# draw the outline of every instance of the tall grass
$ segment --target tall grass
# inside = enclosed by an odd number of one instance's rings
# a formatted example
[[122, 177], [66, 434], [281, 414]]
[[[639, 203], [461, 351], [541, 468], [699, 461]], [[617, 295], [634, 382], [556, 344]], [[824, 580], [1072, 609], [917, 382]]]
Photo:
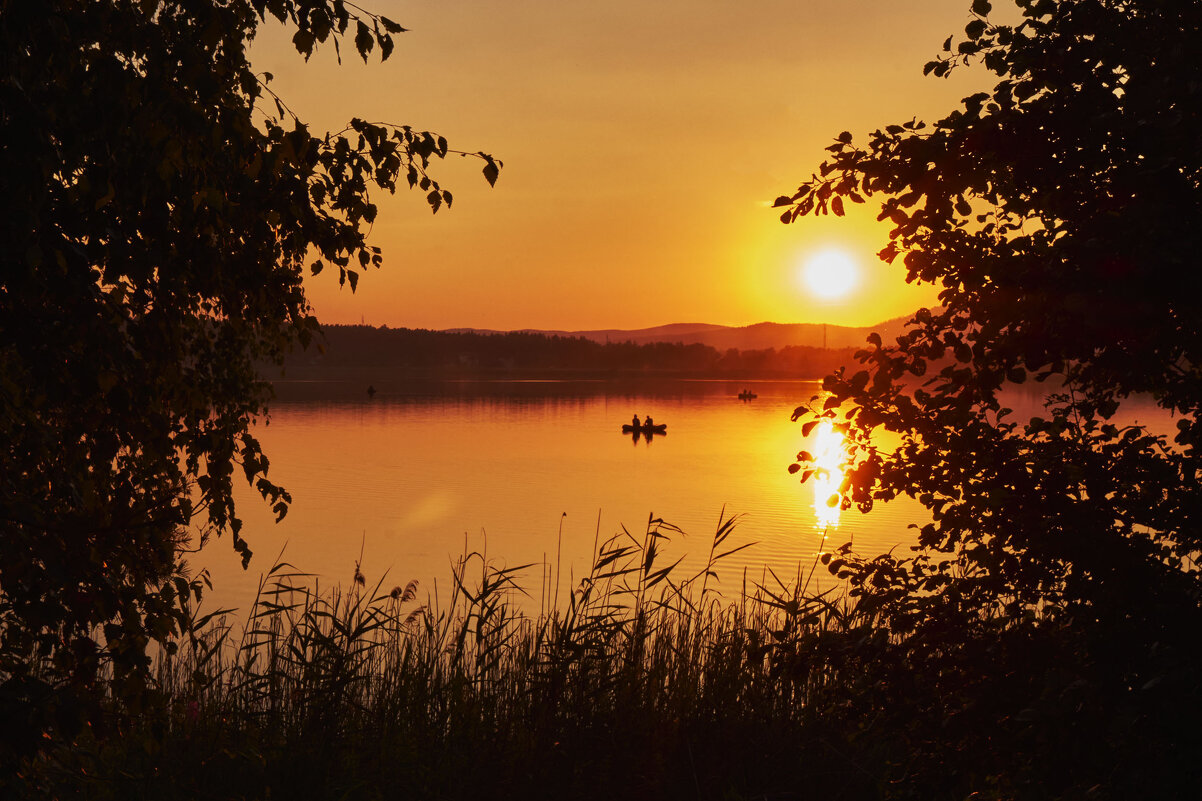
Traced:
[[824, 725], [833, 697], [854, 680], [855, 654], [874, 629], [844, 598], [805, 592], [807, 575], [782, 579], [773, 574], [726, 596], [719, 591], [717, 568], [722, 559], [748, 546], [731, 545], [736, 519], [720, 517], [704, 567], [695, 574], [680, 575], [681, 560], [665, 558], [678, 528], [654, 518], [638, 537], [624, 529], [596, 546], [591, 568], [561, 602], [553, 588], [541, 587], [542, 612], [532, 616], [522, 583], [525, 568], [499, 568], [470, 552], [453, 567], [450, 600], [420, 602], [416, 585], [368, 584], [357, 564], [350, 587], [322, 589], [311, 577], [280, 561], [263, 577], [254, 606], [240, 624], [198, 615], [178, 650], [160, 657], [156, 668], [162, 703], [125, 738], [92, 753], [80, 748], [66, 768], [86, 794], [95, 797], [185, 797], [473, 798], [483, 796], [733, 798], [839, 795], [873, 779], [840, 755], [846, 734]]
[[[263, 578], [255, 604], [239, 622], [196, 611], [174, 649], [164, 649], [156, 664], [156, 689], [141, 708], [114, 715], [112, 727], [44, 748], [0, 781], [0, 797], [114, 799], [481, 799], [939, 799], [1193, 798], [1202, 776], [1197, 710], [1202, 709], [1198, 662], [1160, 649], [1129, 654], [1136, 666], [1150, 660], [1156, 672], [1126, 672], [1110, 640], [1114, 627], [1084, 625], [1058, 615], [1012, 616], [961, 605], [959, 596], [921, 588], [898, 595], [889, 578], [875, 595], [852, 582], [860, 597], [810, 590], [813, 565], [784, 579], [766, 570], [762, 580], [719, 593], [718, 565], [741, 547], [730, 543], [736, 520], [720, 517], [704, 568], [689, 574], [669, 554], [677, 528], [653, 518], [638, 536], [624, 530], [596, 546], [589, 572], [561, 598], [546, 566], [539, 587], [525, 587], [525, 568], [499, 568], [477, 553], [466, 554], [453, 568], [447, 597], [420, 598], [416, 586], [369, 585], [358, 564], [348, 586], [327, 588], [281, 561]], [[871, 565], [898, 575], [905, 565], [884, 554]], [[849, 555], [841, 554], [828, 565], [838, 574]]]

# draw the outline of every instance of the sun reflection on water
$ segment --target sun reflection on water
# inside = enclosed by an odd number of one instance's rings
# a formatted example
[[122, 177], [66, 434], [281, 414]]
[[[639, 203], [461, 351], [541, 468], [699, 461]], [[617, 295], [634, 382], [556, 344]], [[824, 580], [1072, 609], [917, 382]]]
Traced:
[[843, 463], [844, 453], [844, 435], [834, 428], [832, 421], [826, 419], [821, 421], [815, 430], [812, 451], [815, 472], [811, 479], [814, 496], [815, 526], [825, 534], [838, 528], [841, 514], [840, 504], [841, 498], [840, 488], [844, 479]]

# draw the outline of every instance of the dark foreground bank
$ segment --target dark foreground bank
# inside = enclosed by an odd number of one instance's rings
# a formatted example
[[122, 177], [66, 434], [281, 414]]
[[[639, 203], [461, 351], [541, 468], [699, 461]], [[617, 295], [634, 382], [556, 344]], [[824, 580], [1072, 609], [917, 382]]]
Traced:
[[[637, 537], [623, 531], [597, 548], [594, 567], [563, 604], [553, 604], [556, 578], [549, 574], [523, 603], [549, 609], [537, 617], [516, 611], [519, 569], [496, 570], [471, 553], [453, 571], [454, 597], [443, 607], [422, 605], [416, 586], [370, 585], [357, 567], [349, 589], [317, 594], [286, 564], [273, 569], [243, 629], [198, 616], [176, 654], [159, 659], [156, 684], [139, 708], [111, 709], [108, 726], [92, 727], [7, 764], [7, 797], [124, 799], [191, 798], [633, 798], [742, 799], [1184, 798], [1199, 777], [1199, 667], [1167, 649], [1117, 655], [1086, 628], [1056, 617], [944, 619], [903, 634], [885, 623], [882, 609], [847, 595], [810, 593], [807, 571], [720, 594], [709, 571], [681, 577], [664, 554], [675, 528], [655, 520]], [[1163, 674], [1137, 688], [1123, 684], [1124, 670], [1149, 659], [1159, 661]], [[731, 550], [732, 521], [724, 521], [713, 538], [710, 566]], [[823, 557], [838, 572], [846, 556]]]

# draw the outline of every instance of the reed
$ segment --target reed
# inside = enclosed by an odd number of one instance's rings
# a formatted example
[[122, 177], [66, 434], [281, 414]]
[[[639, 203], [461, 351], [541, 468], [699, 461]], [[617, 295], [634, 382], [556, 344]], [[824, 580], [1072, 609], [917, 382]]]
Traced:
[[486, 794], [576, 797], [789, 797], [802, 790], [847, 791], [849, 766], [839, 764], [840, 734], [823, 728], [830, 697], [856, 668], [850, 655], [873, 625], [844, 599], [829, 592], [805, 594], [803, 570], [788, 581], [774, 575], [728, 598], [718, 591], [717, 567], [724, 558], [748, 546], [730, 544], [737, 519], [721, 515], [702, 570], [680, 576], [681, 559], [665, 557], [680, 529], [653, 517], [638, 536], [625, 529], [597, 544], [591, 568], [561, 603], [553, 588], [541, 588], [542, 612], [527, 615], [522, 578], [527, 567], [498, 568], [473, 551], [453, 565], [450, 600], [419, 599], [416, 586], [369, 585], [357, 564], [350, 586], [322, 588], [312, 577], [279, 560], [262, 579], [255, 603], [241, 623], [198, 613], [175, 651], [156, 660], [159, 705], [137, 716], [130, 736], [73, 752], [74, 764], [56, 766], [92, 797], [155, 798], [178, 792], [190, 797], [466, 798]]
[[[541, 566], [541, 587], [524, 586], [526, 566], [501, 569], [478, 553], [467, 553], [453, 566], [448, 597], [420, 599], [416, 585], [369, 584], [358, 563], [347, 587], [327, 587], [281, 560], [263, 578], [254, 605], [237, 624], [219, 613], [195, 613], [173, 649], [164, 649], [155, 662], [155, 689], [138, 709], [114, 710], [113, 726], [44, 749], [18, 767], [15, 784], [0, 777], [0, 797], [105, 799], [214, 798], [476, 799], [487, 798], [842, 799], [1084, 798], [1103, 786], [1116, 789], [1110, 797], [1143, 797], [1151, 764], [1162, 765], [1152, 797], [1191, 797], [1180, 789], [1197, 787], [1197, 663], [1167, 663], [1175, 671], [1133, 688], [1106, 679], [1107, 642], [1060, 615], [1015, 616], [962, 608], [957, 597], [924, 591], [925, 617], [916, 626], [915, 597], [811, 591], [813, 564], [784, 579], [766, 568], [763, 579], [724, 596], [716, 579], [723, 559], [747, 546], [731, 544], [737, 520], [722, 516], [715, 530], [703, 568], [688, 574], [670, 553], [679, 529], [655, 517], [637, 535], [625, 529], [596, 545], [589, 572], [559, 598], [557, 571]], [[889, 554], [874, 559], [881, 569], [900, 569]], [[875, 616], [883, 601], [895, 603], [893, 618]], [[837, 572], [849, 556], [841, 550], [827, 567]]]

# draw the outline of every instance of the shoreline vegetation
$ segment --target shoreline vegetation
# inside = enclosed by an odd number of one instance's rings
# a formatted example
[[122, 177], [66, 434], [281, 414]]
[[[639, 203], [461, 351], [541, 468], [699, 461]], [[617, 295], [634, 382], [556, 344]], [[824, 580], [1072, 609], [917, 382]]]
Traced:
[[[23, 764], [20, 775], [31, 797], [144, 798], [478, 798], [799, 798], [814, 795], [863, 797], [877, 778], [862, 771], [827, 698], [854, 675], [872, 622], [843, 597], [807, 592], [809, 573], [771, 578], [769, 585], [719, 589], [714, 568], [722, 558], [749, 546], [730, 544], [737, 518], [720, 518], [705, 567], [694, 575], [678, 576], [679, 560], [665, 556], [677, 527], [656, 518], [637, 536], [626, 529], [596, 545], [592, 568], [560, 603], [555, 602], [560, 577], [544, 572], [537, 617], [521, 611], [523, 566], [500, 569], [471, 552], [453, 566], [450, 601], [419, 603], [420, 587], [368, 581], [357, 563], [349, 587], [321, 588], [288, 563], [278, 561], [262, 578], [257, 599], [241, 623], [231, 622], [226, 610], [194, 614], [177, 650], [157, 657], [155, 691], [135, 718], [114, 709], [113, 725], [127, 727], [124, 737], [93, 738], [87, 731], [72, 745]], [[189, 598], [200, 601], [200, 584], [195, 582]]]
[[[154, 660], [152, 689], [134, 710], [113, 702], [97, 726], [20, 763], [15, 774], [24, 798], [154, 799], [161, 798], [525, 798], [784, 799], [965, 798], [983, 786], [996, 790], [990, 797], [1090, 797], [1085, 783], [1104, 773], [1116, 795], [1159, 784], [1143, 775], [1189, 758], [1177, 733], [1146, 726], [1151, 706], [1172, 707], [1174, 688], [1119, 700], [1086, 667], [1080, 634], [1050, 609], [1038, 620], [972, 615], [943, 638], [900, 632], [886, 624], [887, 611], [848, 586], [812, 591], [813, 571], [827, 569], [839, 577], [847, 547], [827, 553], [788, 577], [765, 571], [765, 581], [719, 586], [715, 565], [751, 544], [732, 544], [737, 518], [721, 516], [705, 567], [683, 576], [670, 545], [679, 528], [654, 517], [637, 536], [626, 529], [595, 545], [592, 569], [557, 601], [561, 576], [544, 569], [540, 587], [523, 584], [529, 565], [500, 569], [473, 552], [453, 566], [450, 601], [421, 603], [422, 588], [367, 577], [357, 563], [349, 587], [321, 588], [308, 575], [279, 560], [263, 577], [256, 601], [239, 624], [223, 610], [202, 614], [203, 575], [181, 590], [188, 616], [184, 634]], [[533, 589], [540, 593], [538, 616], [523, 612]], [[1167, 790], [1190, 772], [1158, 773]], [[1127, 764], [1109, 764], [1119, 745], [1128, 750]]]
[[484, 379], [580, 379], [640, 377], [759, 379], [817, 379], [852, 361], [857, 348], [823, 348], [799, 345], [749, 350], [729, 349], [722, 351], [705, 344], [612, 342], [603, 344], [580, 336], [568, 337], [525, 332], [493, 333], [447, 332], [416, 329], [332, 325], [322, 327], [323, 335], [307, 348], [294, 350], [286, 360], [281, 374], [278, 368], [263, 366], [260, 373], [270, 380], [295, 381], [370, 381], [376, 384], [397, 379], [479, 378]]

